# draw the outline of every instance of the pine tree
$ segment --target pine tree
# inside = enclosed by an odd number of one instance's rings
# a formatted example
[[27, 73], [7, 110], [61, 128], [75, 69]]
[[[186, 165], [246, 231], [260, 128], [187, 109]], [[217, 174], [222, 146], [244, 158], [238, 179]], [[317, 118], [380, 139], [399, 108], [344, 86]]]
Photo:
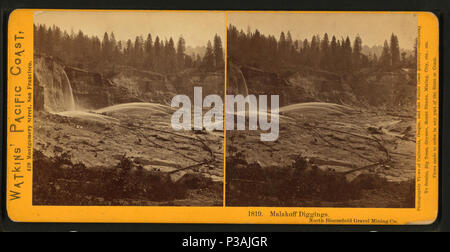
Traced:
[[323, 40], [322, 40], [320, 48], [321, 54], [321, 58], [320, 67], [323, 69], [329, 69], [330, 61], [329, 42], [328, 34], [326, 33], [325, 32], [324, 36]]
[[362, 65], [362, 53], [361, 55], [362, 49], [362, 40], [359, 35], [357, 35], [354, 42], [353, 49], [353, 61], [352, 59], [354, 69], [359, 69]]
[[166, 64], [167, 62], [166, 69], [166, 73], [173, 73], [177, 72], [177, 55], [175, 47], [174, 41], [171, 36], [168, 42], [166, 48], [166, 55], [167, 59]]
[[344, 72], [350, 72], [352, 68], [352, 48], [350, 40], [351, 39], [347, 36], [343, 46], [343, 53], [344, 59], [343, 57], [344, 63]]
[[46, 40], [46, 44], [44, 44], [45, 51], [50, 55], [54, 55], [53, 48], [54, 48], [53, 39], [53, 31], [51, 27], [48, 27], [48, 29], [46, 33], [47, 38]]
[[160, 67], [160, 71], [159, 72], [163, 73], [167, 73], [168, 71], [169, 66], [168, 59], [168, 42], [169, 41], [165, 40], [161, 42], [161, 53], [159, 58], [158, 63]]
[[107, 32], [105, 32], [104, 35], [102, 42], [102, 59], [106, 61], [109, 61], [111, 56], [111, 48], [109, 38], [109, 36]]
[[53, 41], [52, 43], [54, 44], [53, 48], [54, 52], [53, 53], [56, 57], [60, 58], [63, 56], [64, 52], [63, 48], [62, 47], [62, 33], [59, 27], [53, 25]]
[[131, 40], [132, 39], [128, 39], [125, 46], [124, 51], [124, 55], [125, 61], [127, 65], [131, 65], [133, 61], [133, 56], [132, 54], [134, 50], [133, 48], [133, 44]]
[[382, 53], [380, 58], [379, 61], [381, 67], [385, 69], [390, 69], [392, 65], [392, 58], [391, 51], [388, 44], [387, 40], [385, 40]]
[[313, 67], [317, 68], [319, 66], [320, 60], [320, 39], [318, 36], [314, 35], [312, 38], [311, 42], [310, 53], [310, 59]]
[[151, 70], [153, 70], [154, 51], [153, 47], [153, 43], [151, 34], [149, 33], [145, 42], [145, 55], [144, 64], [144, 68]]
[[160, 42], [159, 36], [158, 35], [155, 39], [154, 48], [154, 59], [152, 62], [153, 64], [152, 69], [158, 72], [160, 72], [162, 71], [162, 67], [160, 63], [162, 55], [162, 46]]
[[92, 57], [94, 60], [95, 61], [91, 64], [94, 64], [90, 67], [95, 67], [95, 65], [99, 63], [101, 56], [102, 52], [101, 51], [101, 43], [98, 37], [94, 37], [92, 40]]
[[338, 46], [337, 41], [335, 36], [333, 36], [330, 45], [330, 52], [329, 54], [330, 56], [328, 60], [329, 60], [329, 70], [334, 71], [336, 70], [337, 59], [336, 61]]
[[34, 39], [35, 51], [39, 53], [44, 53], [44, 50], [43, 45], [45, 44], [46, 34], [46, 29], [44, 25], [38, 25], [40, 26], [36, 27], [35, 37]]
[[292, 60], [294, 51], [293, 46], [293, 40], [290, 31], [288, 31], [286, 36], [286, 40], [285, 49], [286, 50], [285, 55], [286, 61], [291, 62]]
[[208, 41], [206, 50], [202, 65], [204, 66], [202, 67], [208, 71], [209, 71], [213, 70], [215, 67], [215, 61], [214, 52], [212, 46], [211, 41]]
[[117, 42], [115, 37], [114, 32], [111, 32], [110, 38], [111, 50], [111, 62], [114, 63], [120, 63], [119, 59], [120, 57], [120, 52], [118, 46], [118, 42]]
[[75, 38], [74, 49], [77, 52], [75, 60], [78, 67], [83, 68], [84, 66], [85, 60], [89, 57], [87, 45], [85, 42], [85, 37], [82, 31], [80, 30]]
[[221, 38], [216, 34], [214, 38], [213, 53], [214, 53], [215, 65], [218, 68], [220, 68], [224, 66], [224, 53], [223, 51]]
[[176, 51], [177, 55], [177, 59], [178, 69], [182, 70], [183, 69], [186, 67], [186, 59], [184, 59], [188, 57], [185, 57], [186, 45], [185, 41], [183, 37], [180, 37], [177, 43], [177, 49]]
[[142, 36], [136, 36], [134, 44], [133, 57], [133, 62], [134, 62], [133, 66], [134, 66], [137, 68], [143, 68], [144, 63], [143, 62], [144, 48], [143, 40]]
[[310, 53], [310, 47], [309, 43], [307, 39], [304, 39], [302, 49], [302, 63], [305, 65], [311, 65], [312, 63]]
[[392, 34], [391, 36], [390, 45], [390, 49], [392, 60], [391, 59], [392, 65], [392, 67], [396, 67], [400, 66], [400, 51], [398, 39], [396, 35]]
[[279, 41], [278, 42], [278, 56], [277, 58], [283, 62], [285, 61], [286, 55], [287, 54], [286, 49], [286, 40], [285, 33], [283, 32], [281, 32]]

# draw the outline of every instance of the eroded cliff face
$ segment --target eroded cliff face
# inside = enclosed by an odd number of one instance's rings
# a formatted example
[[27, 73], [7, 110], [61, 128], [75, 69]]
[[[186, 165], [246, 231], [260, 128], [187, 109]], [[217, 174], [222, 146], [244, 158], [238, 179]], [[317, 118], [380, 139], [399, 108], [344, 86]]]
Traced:
[[129, 91], [128, 92], [142, 101], [159, 103], [164, 104], [170, 104], [170, 98], [174, 96], [176, 92], [172, 84], [167, 81], [167, 77], [165, 75], [154, 72], [138, 70], [131, 67], [119, 67], [114, 69], [114, 73], [111, 78], [111, 82]]
[[35, 89], [34, 96], [34, 108], [38, 110], [46, 110], [52, 112], [58, 112], [70, 110], [74, 110], [75, 108], [73, 92], [70, 82], [62, 65], [51, 58], [47, 57], [35, 57], [34, 72], [34, 85]]
[[200, 71], [196, 69], [188, 69], [178, 74], [173, 76], [172, 75], [169, 79], [173, 84], [178, 94], [187, 95], [193, 102], [194, 94], [194, 87], [202, 87], [202, 96], [204, 97], [211, 94], [218, 95], [222, 97], [224, 93], [224, 72], [206, 72]]
[[[351, 88], [348, 83], [344, 78], [337, 74], [325, 71], [308, 69], [304, 69], [291, 74], [286, 78], [292, 90], [302, 89], [302, 93], [294, 97], [289, 97], [288, 103], [290, 104], [302, 102], [307, 102], [314, 101], [353, 105], [360, 105]], [[296, 91], [291, 91], [290, 94]]]
[[51, 57], [35, 55], [34, 70], [34, 106], [35, 110], [45, 110], [51, 112], [58, 112], [76, 110], [85, 110], [96, 109], [119, 103], [133, 102], [140, 101], [137, 97], [133, 96], [129, 90], [112, 82], [99, 73], [91, 72], [81, 69], [64, 65]]
[[391, 109], [406, 108], [415, 108], [416, 90], [416, 86], [415, 77], [412, 70], [408, 69], [399, 69], [389, 72], [381, 71], [373, 69], [365, 69], [350, 76], [342, 76], [335, 73], [307, 68], [301, 69], [295, 72], [286, 73], [282, 75], [247, 66], [238, 66], [230, 63], [228, 70], [227, 94], [244, 94], [247, 89], [249, 94], [258, 95], [279, 95], [280, 106], [284, 106], [292, 104], [308, 102], [325, 102], [356, 106], [361, 107], [371, 107]]
[[254, 95], [279, 95], [279, 102], [281, 106], [297, 103], [305, 102], [320, 101], [320, 97], [318, 96], [321, 82], [327, 80], [326, 77], [316, 77], [309, 74], [299, 73], [291, 74], [291, 76], [283, 77], [276, 73], [268, 72], [253, 67], [239, 66], [230, 63], [228, 70], [227, 94], [240, 94], [244, 95], [246, 93]]
[[355, 79], [352, 83], [352, 90], [363, 102], [369, 106], [381, 106], [390, 109], [407, 109], [415, 112], [417, 92], [416, 70], [412, 69], [398, 69], [394, 71], [385, 72], [368, 69], [366, 71], [362, 71]]
[[194, 87], [202, 87], [203, 97], [210, 94], [223, 96], [224, 90], [224, 72], [205, 72], [195, 69], [187, 69], [175, 75], [168, 76], [154, 72], [139, 70], [129, 67], [116, 67], [108, 79], [103, 74], [89, 71], [70, 66], [66, 66], [51, 57], [36, 55], [35, 60], [35, 90], [34, 95], [35, 99], [35, 109], [53, 112], [59, 112], [71, 110], [89, 110], [101, 108], [116, 104], [135, 102], [150, 102], [170, 105], [172, 99], [175, 95], [184, 94], [193, 99]]
[[249, 94], [260, 95], [279, 95], [279, 100], [280, 106], [284, 106], [289, 104], [301, 102], [311, 101], [313, 100], [305, 91], [303, 87], [299, 86], [295, 86], [290, 83], [286, 78], [282, 78], [279, 74], [275, 73], [267, 72], [256, 68], [244, 66], [240, 68], [245, 79], [247, 84]]
[[72, 67], [65, 67], [65, 70], [72, 84], [76, 104], [81, 109], [96, 109], [101, 108], [115, 104], [134, 102], [142, 101], [127, 88], [103, 76], [102, 74]]

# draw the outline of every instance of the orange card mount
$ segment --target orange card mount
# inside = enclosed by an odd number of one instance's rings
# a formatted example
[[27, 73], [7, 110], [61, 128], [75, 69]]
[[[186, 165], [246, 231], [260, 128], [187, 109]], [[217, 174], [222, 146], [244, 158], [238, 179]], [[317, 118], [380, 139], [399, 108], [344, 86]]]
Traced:
[[16, 222], [213, 223], [383, 225], [432, 224], [438, 215], [439, 55], [438, 19], [427, 12], [184, 11], [50, 10], [21, 9], [11, 12], [8, 27], [7, 174], [7, 207], [9, 218]]

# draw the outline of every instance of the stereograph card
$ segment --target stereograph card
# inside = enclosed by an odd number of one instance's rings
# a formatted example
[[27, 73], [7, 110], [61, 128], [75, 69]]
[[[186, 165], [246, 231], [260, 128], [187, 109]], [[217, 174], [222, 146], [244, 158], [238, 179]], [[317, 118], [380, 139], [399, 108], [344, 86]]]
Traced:
[[434, 14], [426, 12], [325, 12], [303, 11], [217, 11], [71, 10], [19, 9], [10, 14], [8, 26], [7, 143], [7, 211], [11, 220], [18, 222], [117, 222], [140, 223], [220, 223], [386, 225], [429, 224], [435, 222], [438, 212], [439, 134], [439, 24]]

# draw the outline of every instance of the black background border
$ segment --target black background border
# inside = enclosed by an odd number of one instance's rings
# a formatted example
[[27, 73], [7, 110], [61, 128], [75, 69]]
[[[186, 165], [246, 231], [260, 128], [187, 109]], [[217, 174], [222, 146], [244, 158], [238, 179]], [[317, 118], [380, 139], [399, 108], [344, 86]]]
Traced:
[[[450, 105], [450, 89], [443, 87], [448, 84], [450, 74], [449, 63], [449, 50], [443, 46], [450, 46], [450, 33], [447, 27], [450, 20], [450, 0], [368, 0], [364, 1], [351, 0], [332, 1], [328, 0], [288, 1], [269, 1], [265, 0], [253, 1], [242, 1], [230, 0], [223, 2], [202, 0], [202, 1], [180, 1], [171, 0], [161, 1], [129, 0], [125, 1], [109, 0], [88, 1], [84, 0], [66, 0], [62, 1], [52, 0], [27, 1], [23, 0], [4, 0], [0, 2], [1, 12], [0, 26], [1, 31], [0, 36], [0, 74], [2, 82], [0, 89], [0, 115], [1, 121], [0, 128], [2, 133], [0, 151], [0, 176], [1, 180], [0, 209], [0, 231], [149, 231], [206, 232], [218, 231], [227, 232], [281, 232], [304, 231], [443, 231], [450, 231], [450, 196], [450, 172], [447, 167], [450, 160], [450, 154], [448, 148], [450, 142], [449, 119]], [[63, 9], [147, 9], [168, 10], [172, 9], [185, 10], [294, 10], [339, 11], [428, 11], [432, 12], [438, 17], [440, 24], [440, 115], [439, 154], [440, 190], [439, 215], [435, 223], [430, 225], [410, 226], [366, 226], [334, 225], [313, 225], [261, 224], [257, 225], [241, 224], [137, 224], [127, 223], [119, 224], [99, 223], [95, 224], [75, 223], [15, 223], [9, 220], [6, 210], [6, 159], [6, 99], [7, 29], [8, 17], [12, 10], [22, 8]]]

